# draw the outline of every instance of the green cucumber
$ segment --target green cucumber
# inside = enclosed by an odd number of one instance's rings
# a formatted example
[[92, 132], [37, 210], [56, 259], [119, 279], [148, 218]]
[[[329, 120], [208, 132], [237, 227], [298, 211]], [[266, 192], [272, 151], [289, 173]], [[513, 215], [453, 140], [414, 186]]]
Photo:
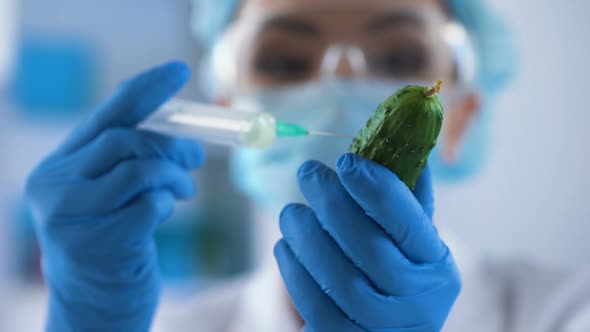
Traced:
[[438, 81], [434, 87], [408, 86], [397, 91], [380, 105], [372, 117], [352, 142], [349, 151], [376, 162], [386, 167], [395, 173], [412, 191], [425, 166], [429, 155], [435, 146], [442, 127], [443, 117], [443, 107], [437, 96], [440, 91], [442, 81]]

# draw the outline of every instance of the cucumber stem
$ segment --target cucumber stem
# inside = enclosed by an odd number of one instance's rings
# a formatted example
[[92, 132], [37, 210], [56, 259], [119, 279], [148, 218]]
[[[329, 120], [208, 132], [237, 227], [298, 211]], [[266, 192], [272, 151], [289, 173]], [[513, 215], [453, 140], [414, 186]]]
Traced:
[[435, 85], [425, 91], [424, 94], [427, 97], [432, 97], [439, 93], [440, 92], [443, 81], [442, 80], [438, 80]]

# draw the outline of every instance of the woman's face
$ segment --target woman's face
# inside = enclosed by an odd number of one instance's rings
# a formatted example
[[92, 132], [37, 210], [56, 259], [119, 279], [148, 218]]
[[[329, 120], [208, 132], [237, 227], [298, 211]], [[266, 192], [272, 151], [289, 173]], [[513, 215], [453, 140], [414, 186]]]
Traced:
[[[227, 33], [231, 38], [233, 58], [231, 95], [247, 94], [259, 88], [282, 87], [310, 82], [330, 76], [349, 78], [374, 79], [429, 84], [442, 79], [445, 83], [445, 90], [450, 91], [457, 85], [458, 67], [449, 38], [450, 21], [441, 0], [244, 0], [236, 18]], [[447, 105], [441, 145], [444, 157], [450, 162], [454, 160], [464, 133], [479, 106], [478, 94], [472, 93]]]
[[444, 30], [448, 22], [445, 12], [437, 0], [245, 0], [234, 26], [240, 56], [237, 77], [239, 82], [235, 88], [239, 91], [247, 91], [253, 87], [282, 86], [316, 80], [325, 75], [378, 78], [408, 81], [433, 82], [441, 78], [449, 83], [454, 82], [454, 64], [451, 51], [444, 37]]

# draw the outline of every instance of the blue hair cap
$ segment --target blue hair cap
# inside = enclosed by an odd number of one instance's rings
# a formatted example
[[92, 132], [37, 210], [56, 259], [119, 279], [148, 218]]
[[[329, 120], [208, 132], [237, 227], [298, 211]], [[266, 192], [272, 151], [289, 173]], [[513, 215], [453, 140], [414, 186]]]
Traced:
[[[513, 42], [511, 31], [507, 25], [492, 9], [484, 0], [444, 0], [454, 18], [466, 28], [474, 44], [477, 55], [477, 70], [476, 85], [488, 94], [496, 92], [509, 81], [516, 66], [516, 49]], [[193, 33], [199, 43], [206, 53], [211, 49], [216, 41], [232, 21], [240, 4], [240, 0], [193, 0], [193, 11], [191, 26]]]

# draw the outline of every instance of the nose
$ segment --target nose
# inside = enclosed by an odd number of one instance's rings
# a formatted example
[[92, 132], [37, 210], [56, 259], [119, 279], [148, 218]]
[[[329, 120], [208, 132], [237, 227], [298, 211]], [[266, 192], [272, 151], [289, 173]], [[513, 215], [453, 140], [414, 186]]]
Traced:
[[355, 71], [351, 62], [349, 58], [343, 54], [342, 55], [338, 61], [335, 71], [336, 76], [347, 78], [351, 78], [355, 75]]
[[335, 76], [347, 78], [351, 78], [358, 75], [362, 75], [365, 70], [365, 61], [363, 51], [356, 47], [338, 45], [331, 47], [327, 50], [322, 66], [322, 74], [329, 76]]

